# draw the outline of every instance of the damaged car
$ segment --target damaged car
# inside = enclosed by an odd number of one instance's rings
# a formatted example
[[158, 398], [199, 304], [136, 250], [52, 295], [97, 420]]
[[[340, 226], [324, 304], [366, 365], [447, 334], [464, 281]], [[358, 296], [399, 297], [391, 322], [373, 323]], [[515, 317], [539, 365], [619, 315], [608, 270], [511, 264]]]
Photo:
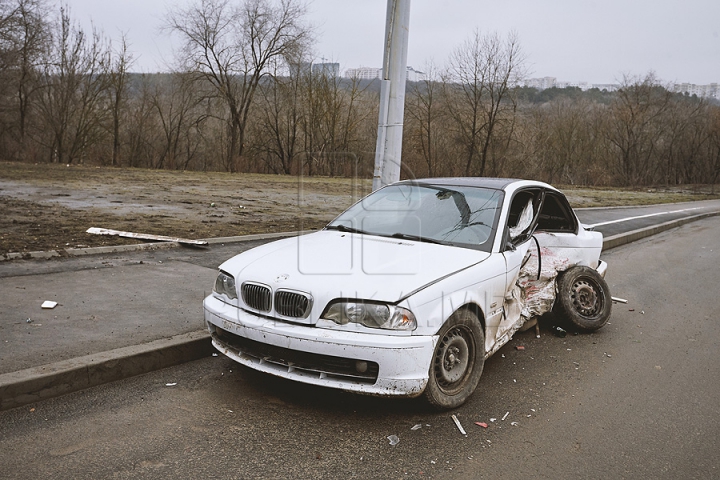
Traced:
[[220, 265], [213, 291], [204, 301], [204, 318], [216, 349], [249, 368], [301, 382], [366, 394], [411, 397], [423, 395], [434, 408], [449, 409], [462, 405], [478, 386], [485, 360], [507, 343], [516, 332], [548, 312], [582, 331], [596, 331], [608, 322], [612, 301], [604, 276], [608, 265], [600, 259], [603, 235], [581, 225], [564, 195], [552, 186], [536, 181], [489, 178], [445, 178], [401, 181], [378, 189], [342, 213], [321, 231], [269, 243], [241, 253]]

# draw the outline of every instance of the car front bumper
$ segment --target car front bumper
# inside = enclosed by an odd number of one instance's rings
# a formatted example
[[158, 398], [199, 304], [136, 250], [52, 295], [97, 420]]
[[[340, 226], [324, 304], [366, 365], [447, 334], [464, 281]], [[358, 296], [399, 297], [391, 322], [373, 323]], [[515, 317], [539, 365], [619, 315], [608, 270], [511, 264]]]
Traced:
[[438, 336], [404, 336], [347, 332], [288, 323], [255, 315], [223, 302], [211, 295], [204, 300], [204, 318], [213, 339], [213, 345], [222, 353], [241, 364], [259, 371], [306, 383], [373, 395], [406, 396], [417, 396], [423, 392], [428, 381], [428, 372]]

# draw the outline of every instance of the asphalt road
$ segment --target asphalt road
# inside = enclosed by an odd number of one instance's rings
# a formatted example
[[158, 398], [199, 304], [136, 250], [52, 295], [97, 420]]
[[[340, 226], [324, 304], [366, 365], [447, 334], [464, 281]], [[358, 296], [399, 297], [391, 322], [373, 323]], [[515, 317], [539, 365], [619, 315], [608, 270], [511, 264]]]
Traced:
[[[607, 278], [613, 295], [629, 299], [629, 305], [615, 304], [610, 323], [597, 333], [558, 338], [545, 331], [539, 340], [530, 332], [521, 333], [487, 362], [479, 389], [466, 405], [454, 411], [468, 433], [462, 436], [447, 413], [433, 413], [416, 400], [391, 400], [353, 395], [289, 382], [247, 370], [222, 357], [209, 358], [0, 413], [0, 477], [7, 478], [605, 478], [716, 478], [720, 476], [720, 392], [718, 267], [720, 260], [720, 217], [713, 217], [613, 250], [602, 256], [610, 265]], [[398, 435], [399, 444], [390, 446], [388, 435]], [[473, 423], [487, 422], [487, 430]]]
[[705, 201], [633, 207], [598, 208], [579, 209], [575, 212], [582, 223], [595, 226], [596, 230], [601, 232], [607, 237], [689, 216], [715, 211], [720, 208], [720, 200], [709, 200]]

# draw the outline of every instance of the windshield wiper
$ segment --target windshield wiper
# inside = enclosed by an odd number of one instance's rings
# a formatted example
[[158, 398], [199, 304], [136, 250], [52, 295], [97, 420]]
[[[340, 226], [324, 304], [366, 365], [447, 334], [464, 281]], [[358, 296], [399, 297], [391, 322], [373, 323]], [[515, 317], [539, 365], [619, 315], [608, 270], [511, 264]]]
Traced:
[[397, 233], [390, 235], [390, 237], [402, 239], [406, 240], [417, 241], [436, 244], [443, 245], [447, 245], [446, 243], [442, 242], [426, 237], [422, 237], [422, 236], [403, 233]]
[[443, 245], [447, 245], [447, 243], [442, 242], [426, 237], [420, 237], [422, 236], [403, 233], [396, 233], [391, 235], [387, 235], [376, 233], [371, 233], [341, 224], [329, 225], [324, 228], [327, 230], [335, 230], [343, 232], [360, 234], [373, 235], [409, 240]]
[[337, 224], [339, 225], [328, 225], [324, 228], [327, 230], [337, 230], [342, 232], [362, 234], [368, 233], [361, 230], [341, 224]]

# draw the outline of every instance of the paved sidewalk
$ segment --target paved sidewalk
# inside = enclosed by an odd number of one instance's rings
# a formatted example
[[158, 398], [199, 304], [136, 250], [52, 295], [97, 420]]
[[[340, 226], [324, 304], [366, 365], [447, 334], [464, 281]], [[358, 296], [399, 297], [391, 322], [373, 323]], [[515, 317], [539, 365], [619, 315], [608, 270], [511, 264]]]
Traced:
[[[275, 235], [255, 236], [228, 239], [226, 244], [216, 243], [205, 249], [177, 247], [153, 249], [144, 244], [131, 251], [107, 253], [103, 246], [95, 256], [91, 250], [79, 257], [26, 260], [0, 262], [0, 410], [5, 409], [210, 355], [213, 350], [203, 323], [202, 300], [211, 290], [220, 263], [235, 254], [279, 237]], [[40, 308], [44, 301], [58, 302], [53, 309]]]
[[[136, 345], [202, 329], [202, 298], [210, 291], [217, 270], [177, 261], [147, 263], [107, 268], [5, 278], [0, 279], [0, 290], [3, 298], [0, 307], [0, 336], [2, 343], [0, 354], [0, 374], [132, 345]], [[48, 299], [59, 303], [54, 309], [42, 309], [41, 304]]]

